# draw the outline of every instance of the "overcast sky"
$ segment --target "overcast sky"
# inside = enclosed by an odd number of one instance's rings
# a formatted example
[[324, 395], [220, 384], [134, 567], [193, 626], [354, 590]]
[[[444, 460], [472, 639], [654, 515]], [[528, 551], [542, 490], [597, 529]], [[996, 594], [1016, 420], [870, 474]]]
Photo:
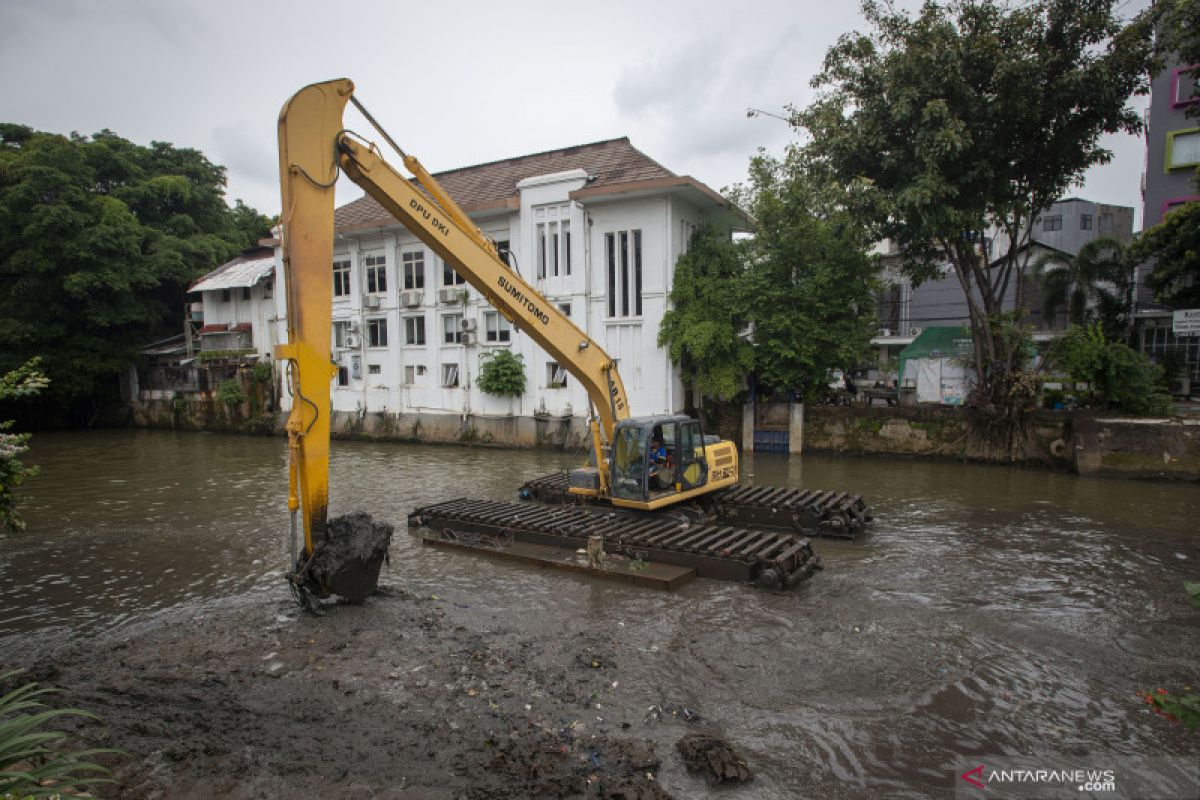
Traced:
[[[745, 178], [747, 162], [759, 147], [778, 154], [794, 135], [785, 123], [769, 117], [746, 118], [748, 106], [782, 114], [786, 103], [802, 106], [813, 98], [807, 83], [838, 34], [863, 27], [857, 2], [798, 0], [580, 3], [361, 2], [218, 0], [179, 2], [172, 0], [0, 0], [0, 119], [54, 132], [90, 134], [106, 128], [142, 145], [154, 139], [197, 149], [228, 169], [228, 194], [272, 215], [279, 212], [275, 127], [281, 104], [307, 83], [338, 77], [354, 79], [357, 96], [402, 146], [434, 171], [621, 136], [677, 174], [689, 174], [718, 190]], [[1135, 207], [1140, 221], [1139, 182], [1145, 156], [1142, 139], [1121, 135], [1106, 142], [1116, 155], [1112, 164], [1091, 170], [1078, 196]], [[339, 204], [362, 194], [352, 186], [339, 196]], [[1148, 4], [1148, 0], [1128, 0], [1126, 14]], [[348, 128], [366, 127], [348, 115]]]

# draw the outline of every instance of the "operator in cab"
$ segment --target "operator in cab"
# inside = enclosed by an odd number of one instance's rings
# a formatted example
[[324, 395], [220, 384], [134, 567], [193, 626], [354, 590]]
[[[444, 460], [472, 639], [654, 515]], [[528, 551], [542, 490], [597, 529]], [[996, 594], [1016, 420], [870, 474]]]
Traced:
[[649, 487], [652, 489], [659, 489], [663, 488], [659, 479], [659, 469], [667, 463], [668, 457], [667, 451], [660, 436], [654, 436], [651, 440], [651, 446], [648, 461], [648, 469]]

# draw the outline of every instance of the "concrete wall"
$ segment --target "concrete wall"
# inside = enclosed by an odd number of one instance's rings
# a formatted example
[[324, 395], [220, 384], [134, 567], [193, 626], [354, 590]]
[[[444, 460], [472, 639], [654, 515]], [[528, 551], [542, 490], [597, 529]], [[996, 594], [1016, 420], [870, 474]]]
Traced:
[[1161, 478], [1200, 480], [1200, 420], [1164, 419], [1131, 419], [1094, 417], [1075, 420], [1073, 445], [1077, 471], [1081, 474], [1116, 477]]

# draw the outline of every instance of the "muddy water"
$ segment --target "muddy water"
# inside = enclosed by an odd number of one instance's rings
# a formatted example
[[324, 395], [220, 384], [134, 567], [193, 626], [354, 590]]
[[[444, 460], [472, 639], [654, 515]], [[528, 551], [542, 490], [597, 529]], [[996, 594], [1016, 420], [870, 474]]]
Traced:
[[[831, 796], [922, 796], [944, 793], [955, 757], [978, 754], [1047, 752], [1198, 756], [1200, 744], [1143, 711], [1132, 694], [1139, 688], [1194, 683], [1200, 657], [1199, 613], [1187, 605], [1180, 583], [1200, 578], [1200, 487], [1100, 480], [992, 467], [851, 458], [758, 456], [743, 463], [753, 482], [855, 490], [867, 497], [878, 517], [869, 536], [855, 543], [817, 541], [828, 568], [796, 593], [768, 594], [738, 585], [697, 580], [673, 596], [424, 548], [404, 532], [404, 517], [414, 505], [465, 495], [510, 499], [521, 480], [576, 463], [571, 454], [336, 442], [332, 466], [332, 514], [364, 509], [398, 526], [384, 580], [453, 602], [452, 611], [532, 631], [578, 628], [581, 620], [634, 642], [638, 661], [620, 665], [630, 694], [698, 710], [745, 750], [759, 777], [747, 797], [791, 797], [799, 790]], [[197, 614], [230, 602], [251, 605], [279, 595], [286, 548], [285, 457], [282, 440], [143, 431], [36, 436], [31, 460], [44, 470], [22, 493], [27, 532], [0, 536], [0, 652], [103, 636]]]

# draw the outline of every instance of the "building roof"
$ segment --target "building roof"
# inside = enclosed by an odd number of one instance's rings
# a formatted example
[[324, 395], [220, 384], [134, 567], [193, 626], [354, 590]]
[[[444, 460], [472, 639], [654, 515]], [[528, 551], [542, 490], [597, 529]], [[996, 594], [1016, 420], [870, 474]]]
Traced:
[[272, 273], [274, 266], [274, 254], [271, 248], [260, 247], [245, 252], [202, 277], [189, 288], [189, 293], [247, 287], [252, 287]]
[[[589, 196], [602, 193], [605, 188], [626, 192], [632, 186], [663, 187], [683, 183], [700, 189], [715, 199], [723, 200], [720, 195], [691, 178], [678, 176], [631, 145], [628, 136], [506, 159], [435, 173], [434, 177], [466, 213], [490, 210], [517, 209], [518, 182], [532, 177], [583, 169], [590, 178], [585, 190]], [[394, 218], [369, 195], [337, 208], [334, 224], [339, 231], [394, 223]]]

